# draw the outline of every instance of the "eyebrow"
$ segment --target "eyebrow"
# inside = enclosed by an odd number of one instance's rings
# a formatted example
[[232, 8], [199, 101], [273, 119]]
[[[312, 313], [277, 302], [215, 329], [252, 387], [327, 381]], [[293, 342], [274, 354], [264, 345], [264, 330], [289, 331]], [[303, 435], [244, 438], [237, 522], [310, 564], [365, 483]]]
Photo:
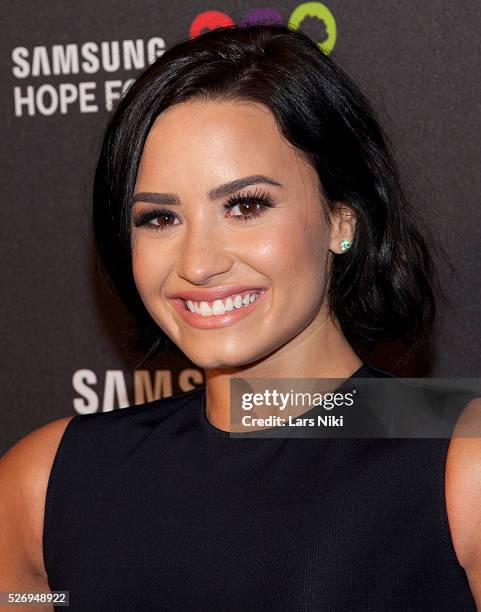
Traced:
[[[282, 184], [264, 175], [252, 175], [237, 179], [219, 186], [208, 191], [208, 198], [213, 201], [231, 194], [247, 186], [260, 183], [264, 183], [276, 186], [282, 187]], [[171, 193], [139, 192], [132, 197], [132, 204], [140, 201], [163, 205], [180, 205], [180, 200], [177, 195]]]

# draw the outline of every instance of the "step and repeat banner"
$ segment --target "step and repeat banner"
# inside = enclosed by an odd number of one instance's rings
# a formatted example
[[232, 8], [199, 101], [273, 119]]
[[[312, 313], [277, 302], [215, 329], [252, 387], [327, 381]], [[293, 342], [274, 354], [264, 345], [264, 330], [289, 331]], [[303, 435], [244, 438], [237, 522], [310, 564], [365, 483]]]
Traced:
[[[326, 50], [357, 81], [373, 103], [393, 143], [408, 193], [440, 238], [454, 265], [454, 273], [441, 270], [450, 304], [442, 304], [432, 352], [417, 357], [399, 373], [406, 376], [480, 377], [480, 208], [481, 180], [478, 166], [481, 111], [479, 34], [481, 19], [478, 3], [468, 1], [415, 3], [392, 0], [328, 0], [324, 2], [272, 2], [267, 6], [241, 0], [211, 4], [192, 0], [176, 3], [148, 0], [80, 0], [76, 2], [21, 0], [4, 4], [0, 59], [2, 111], [2, 331], [2, 402], [0, 412], [0, 454], [29, 431], [60, 416], [116, 409], [184, 391], [203, 383], [203, 373], [175, 349], [141, 368], [127, 350], [131, 318], [98, 280], [90, 222], [90, 198], [93, 174], [104, 127], [122, 93], [146, 66], [176, 42], [219, 26], [275, 20], [303, 30]], [[388, 370], [405, 347], [388, 344], [377, 347], [370, 357], [371, 363]]]

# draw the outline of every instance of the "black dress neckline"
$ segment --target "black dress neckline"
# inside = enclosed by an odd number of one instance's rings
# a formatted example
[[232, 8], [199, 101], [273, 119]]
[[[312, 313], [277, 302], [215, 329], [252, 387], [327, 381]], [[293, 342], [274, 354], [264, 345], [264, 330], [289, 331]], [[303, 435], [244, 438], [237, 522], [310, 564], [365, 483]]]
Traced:
[[[231, 436], [232, 432], [220, 429], [211, 423], [206, 414], [206, 388], [204, 384], [200, 389], [198, 405], [196, 407], [196, 411], [203, 426], [214, 435], [230, 439], [237, 439]], [[340, 390], [354, 378], [365, 378], [376, 377], [375, 370], [378, 370], [367, 362], [363, 362], [361, 366], [345, 379], [337, 389]], [[270, 427], [263, 430], [267, 432], [280, 429], [276, 426], [274, 427]], [[250, 437], [251, 432], [248, 432], [241, 435], [242, 438]], [[378, 371], [384, 373], [390, 377], [389, 373], [380, 370]], [[258, 431], [257, 434], [254, 439], [258, 439]], [[311, 413], [309, 409], [305, 414]]]

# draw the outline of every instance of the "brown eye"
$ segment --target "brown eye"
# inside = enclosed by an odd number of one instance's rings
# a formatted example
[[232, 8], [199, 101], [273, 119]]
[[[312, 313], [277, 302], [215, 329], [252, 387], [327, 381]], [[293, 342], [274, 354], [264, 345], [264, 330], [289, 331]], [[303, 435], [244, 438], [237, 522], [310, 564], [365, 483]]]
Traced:
[[259, 212], [259, 208], [255, 208], [261, 206], [259, 202], [245, 201], [234, 206], [229, 210], [233, 210], [238, 208], [240, 212], [240, 215], [234, 214], [228, 216], [258, 216]]
[[239, 208], [239, 214], [230, 214], [227, 216], [240, 220], [247, 221], [260, 215], [268, 208], [272, 208], [276, 206], [274, 203], [270, 194], [261, 191], [257, 191], [252, 194], [237, 194], [229, 198], [224, 205], [224, 208], [229, 211]]
[[169, 226], [179, 224], [174, 222], [178, 220], [177, 216], [167, 209], [157, 210], [159, 209], [152, 209], [150, 210], [145, 210], [134, 218], [133, 225], [137, 227], [145, 226], [151, 229], [157, 230], [161, 230]]
[[175, 222], [176, 218], [169, 214], [163, 214], [158, 216], [153, 219], [152, 220], [151, 224], [155, 226], [160, 227], [167, 225], [172, 225], [176, 223], [170, 223], [171, 219]]

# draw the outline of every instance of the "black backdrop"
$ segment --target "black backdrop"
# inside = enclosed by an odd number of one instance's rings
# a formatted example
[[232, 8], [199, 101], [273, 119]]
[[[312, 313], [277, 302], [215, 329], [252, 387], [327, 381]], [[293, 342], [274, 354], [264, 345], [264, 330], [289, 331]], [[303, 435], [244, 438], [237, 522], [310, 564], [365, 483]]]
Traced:
[[[303, 19], [299, 27], [317, 41], [331, 47], [331, 55], [353, 76], [371, 99], [394, 144], [408, 193], [441, 239], [456, 268], [454, 275], [442, 274], [452, 307], [442, 306], [432, 356], [420, 355], [399, 373], [409, 376], [480, 377], [480, 185], [478, 158], [481, 117], [479, 33], [481, 29], [481, 13], [478, 2], [370, 0], [329, 0], [325, 3], [271, 2], [268, 9], [240, 0], [214, 6], [193, 0], [176, 4], [153, 0], [63, 1], [20, 0], [2, 5], [1, 65], [3, 198], [1, 231], [3, 296], [2, 403], [1, 409], [0, 453], [32, 429], [63, 415], [111, 409], [184, 390], [203, 382], [202, 372], [176, 350], [136, 372], [122, 342], [122, 333], [130, 328], [130, 318], [96, 280], [89, 216], [92, 175], [103, 128], [122, 88], [155, 56], [177, 41], [217, 25], [246, 22], [273, 15], [285, 24]], [[401, 346], [387, 345], [378, 347], [371, 357], [373, 364], [389, 369]]]

